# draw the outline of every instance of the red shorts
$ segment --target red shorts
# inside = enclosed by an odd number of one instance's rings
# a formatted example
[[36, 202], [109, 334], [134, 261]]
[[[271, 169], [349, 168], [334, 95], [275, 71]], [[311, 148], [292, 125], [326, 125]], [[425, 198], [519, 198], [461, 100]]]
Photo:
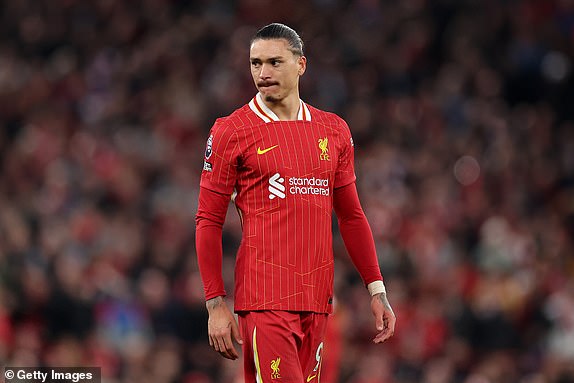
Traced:
[[265, 311], [239, 312], [239, 324], [241, 335], [243, 339], [243, 350], [245, 383], [259, 383], [263, 382], [284, 383], [318, 383], [320, 379], [320, 372], [323, 348], [323, 340], [327, 323], [328, 315], [310, 312]]

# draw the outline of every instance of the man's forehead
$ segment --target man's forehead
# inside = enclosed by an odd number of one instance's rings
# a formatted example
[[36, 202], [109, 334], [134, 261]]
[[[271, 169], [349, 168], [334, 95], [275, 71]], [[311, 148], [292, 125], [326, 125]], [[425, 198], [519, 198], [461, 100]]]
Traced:
[[277, 57], [281, 56], [292, 55], [288, 41], [285, 39], [258, 39], [252, 42], [250, 49], [250, 57]]

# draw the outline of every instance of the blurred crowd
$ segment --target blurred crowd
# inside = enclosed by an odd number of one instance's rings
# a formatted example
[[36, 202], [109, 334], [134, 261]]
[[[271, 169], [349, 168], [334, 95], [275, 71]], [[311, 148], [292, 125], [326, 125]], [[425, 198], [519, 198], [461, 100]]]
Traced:
[[[0, 4], [0, 366], [101, 366], [106, 382], [241, 382], [241, 363], [224, 360], [208, 346], [203, 292], [194, 250], [194, 221], [205, 140], [213, 121], [246, 103], [255, 93], [248, 66], [248, 40], [259, 27], [276, 20], [294, 27], [305, 41], [308, 70], [301, 82], [301, 98], [314, 106], [335, 112], [347, 120], [355, 140], [357, 181], [363, 206], [372, 228], [387, 289], [398, 318], [395, 336], [382, 346], [370, 343], [375, 331], [366, 290], [350, 262], [341, 239], [335, 235], [336, 277], [336, 306], [326, 341], [322, 383], [568, 383], [574, 380], [574, 0], [326, 0], [296, 1], [244, 0], [3, 0]], [[242, 233], [236, 212], [230, 210], [225, 228], [223, 270], [228, 292], [232, 293], [234, 256]]]

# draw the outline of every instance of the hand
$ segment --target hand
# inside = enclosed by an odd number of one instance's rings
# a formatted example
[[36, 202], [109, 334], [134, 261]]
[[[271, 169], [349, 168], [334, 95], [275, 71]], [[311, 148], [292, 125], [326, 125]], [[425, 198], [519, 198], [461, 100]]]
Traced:
[[375, 323], [378, 333], [373, 340], [374, 343], [381, 343], [393, 336], [396, 322], [396, 317], [388, 301], [385, 293], [380, 293], [373, 296], [371, 302], [371, 306], [372, 312], [375, 318]]
[[221, 296], [209, 300], [205, 303], [209, 313], [208, 324], [208, 328], [209, 344], [224, 357], [233, 360], [237, 359], [239, 355], [233, 344], [233, 338], [238, 344], [243, 344], [239, 331], [237, 321], [229, 309]]

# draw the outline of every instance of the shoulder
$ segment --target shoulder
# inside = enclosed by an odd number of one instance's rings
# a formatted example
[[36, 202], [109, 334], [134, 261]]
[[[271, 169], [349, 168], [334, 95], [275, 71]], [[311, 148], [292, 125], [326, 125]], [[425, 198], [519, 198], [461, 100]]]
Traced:
[[307, 104], [310, 111], [312, 117], [312, 121], [326, 125], [330, 126], [342, 133], [349, 134], [349, 128], [345, 120], [337, 114], [319, 109]]
[[213, 128], [229, 130], [233, 131], [237, 131], [248, 126], [251, 126], [258, 121], [257, 120], [248, 105], [245, 105], [233, 111], [230, 115], [218, 118], [215, 122]]

